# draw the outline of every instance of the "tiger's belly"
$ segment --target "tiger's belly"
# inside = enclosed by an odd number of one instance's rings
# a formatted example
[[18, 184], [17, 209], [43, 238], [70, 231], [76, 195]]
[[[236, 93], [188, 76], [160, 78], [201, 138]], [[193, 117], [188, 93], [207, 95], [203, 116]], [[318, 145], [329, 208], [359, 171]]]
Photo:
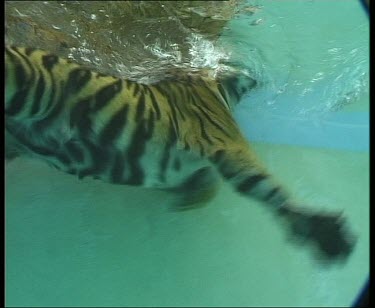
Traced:
[[175, 187], [181, 184], [192, 174], [197, 170], [210, 165], [208, 161], [187, 151], [178, 149], [175, 146], [167, 149], [164, 144], [147, 143], [143, 152], [138, 155], [128, 149], [120, 150], [113, 146], [109, 146], [103, 147], [87, 140], [78, 142], [73, 140], [66, 142], [62, 145], [58, 145], [56, 140], [46, 147], [46, 143], [43, 148], [35, 146], [33, 147], [28, 147], [30, 156], [46, 161], [50, 165], [62, 171], [76, 176], [80, 179], [88, 177], [114, 184], [138, 186], [163, 189]]
[[62, 121], [64, 125], [57, 125], [57, 129], [41, 132], [29, 127], [8, 121], [6, 131], [9, 136], [8, 140], [16, 140], [24, 155], [47, 162], [50, 165], [64, 172], [83, 178], [87, 177], [97, 179], [114, 184], [130, 185], [157, 188], [171, 188], [179, 185], [190, 175], [200, 168], [211, 165], [207, 160], [178, 146], [178, 142], [169, 143], [156, 138], [149, 140], [140, 139], [135, 142], [128, 142], [121, 144], [114, 142], [102, 143], [98, 142], [96, 136], [81, 138], [76, 134], [70, 132], [66, 125], [66, 121]]

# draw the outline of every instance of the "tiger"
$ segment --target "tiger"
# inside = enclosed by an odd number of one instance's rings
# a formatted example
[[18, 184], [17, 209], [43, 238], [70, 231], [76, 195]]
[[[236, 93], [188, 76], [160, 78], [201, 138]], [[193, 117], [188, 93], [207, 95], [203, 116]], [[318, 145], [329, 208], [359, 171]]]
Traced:
[[7, 162], [20, 156], [27, 156], [41, 160], [62, 171], [76, 176], [80, 179], [88, 177], [114, 184], [138, 186], [166, 190], [178, 196], [175, 209], [180, 210], [193, 208], [206, 203], [216, 195], [219, 181], [223, 180], [242, 196], [266, 205], [281, 226], [300, 243], [308, 244], [322, 260], [345, 260], [352, 252], [357, 239], [350, 231], [342, 212], [316, 210], [293, 201], [286, 189], [274, 179], [257, 157], [249, 142], [243, 135], [233, 116], [233, 110], [245, 95], [259, 86], [257, 81], [250, 75], [234, 70], [213, 78], [204, 74], [182, 74], [148, 84], [104, 74], [46, 51], [30, 47], [5, 46], [5, 158]]

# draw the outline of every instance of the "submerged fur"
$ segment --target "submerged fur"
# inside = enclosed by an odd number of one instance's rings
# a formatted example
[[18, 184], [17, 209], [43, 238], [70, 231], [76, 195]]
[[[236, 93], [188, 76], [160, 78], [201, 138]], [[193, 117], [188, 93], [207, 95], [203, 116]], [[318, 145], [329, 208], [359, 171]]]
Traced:
[[283, 187], [276, 183], [258, 160], [249, 143], [242, 135], [231, 114], [231, 110], [240, 100], [242, 96], [256, 86], [255, 80], [243, 73], [232, 72], [215, 79], [202, 75], [191, 76], [187, 74], [147, 85], [98, 73], [84, 67], [41, 50], [16, 47], [6, 47], [6, 82], [5, 119], [6, 159], [12, 159], [20, 155], [28, 155], [40, 159], [61, 170], [82, 178], [88, 176], [115, 184], [133, 185], [166, 189], [180, 195], [180, 208], [184, 209], [212, 198], [217, 188], [218, 174], [244, 196], [257, 199], [268, 205], [281, 221], [287, 222], [287, 228], [298, 237], [311, 241], [326, 258], [347, 257], [354, 247], [354, 239], [343, 227], [342, 215], [317, 212], [295, 207]]

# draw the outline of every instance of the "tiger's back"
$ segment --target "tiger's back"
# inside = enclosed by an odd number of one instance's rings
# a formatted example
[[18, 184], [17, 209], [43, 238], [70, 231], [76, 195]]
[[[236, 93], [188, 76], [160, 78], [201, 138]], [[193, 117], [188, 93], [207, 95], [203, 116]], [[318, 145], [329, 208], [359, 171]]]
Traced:
[[252, 89], [257, 84], [251, 77], [244, 75], [230, 75], [217, 79], [201, 76], [178, 78], [147, 85], [97, 73], [72, 62], [40, 50], [14, 47], [6, 47], [6, 90], [5, 111], [7, 147], [13, 149], [8, 153], [20, 153], [37, 157], [66, 172], [82, 177], [89, 176], [112, 183], [153, 187], [168, 189], [181, 194], [183, 200], [194, 203], [207, 196], [207, 191], [216, 190], [216, 172], [244, 196], [258, 199], [266, 204], [285, 221], [298, 236], [309, 237], [327, 257], [347, 256], [352, 250], [353, 240], [342, 231], [338, 215], [317, 214], [295, 207], [283, 187], [276, 183], [257, 159], [249, 144], [242, 135], [231, 115], [231, 109], [240, 100], [242, 95]]
[[[221, 93], [210, 90], [209, 78], [188, 84], [182, 81], [172, 83], [164, 81], [149, 86], [93, 72], [76, 64], [49, 54], [39, 50], [16, 48], [6, 48], [6, 123], [7, 133], [18, 140], [27, 149], [26, 153], [36, 156], [66, 172], [76, 174], [80, 177], [92, 176], [112, 183], [164, 187], [178, 183], [190, 170], [189, 164], [202, 165], [204, 158], [220, 148], [208, 147], [208, 144], [224, 148], [226, 139], [236, 140], [241, 137], [235, 124], [221, 119], [231, 119]], [[222, 106], [216, 103], [223, 99]]]

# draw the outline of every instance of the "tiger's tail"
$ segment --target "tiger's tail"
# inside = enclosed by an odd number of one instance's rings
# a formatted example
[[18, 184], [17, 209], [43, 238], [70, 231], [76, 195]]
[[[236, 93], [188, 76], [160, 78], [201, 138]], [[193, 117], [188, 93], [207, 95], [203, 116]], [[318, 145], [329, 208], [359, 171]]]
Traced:
[[260, 201], [268, 206], [281, 222], [284, 222], [290, 232], [299, 243], [311, 242], [315, 248], [318, 248], [319, 258], [325, 260], [344, 259], [349, 256], [352, 251], [355, 244], [355, 238], [346, 228], [344, 219], [340, 213], [334, 213], [318, 211], [303, 207], [295, 206], [288, 193], [282, 186], [278, 184], [261, 164], [257, 160], [254, 154], [249, 147], [239, 146], [234, 145], [225, 149], [216, 151], [210, 158], [211, 162], [225, 180], [231, 184], [237, 192], [246, 197]]

